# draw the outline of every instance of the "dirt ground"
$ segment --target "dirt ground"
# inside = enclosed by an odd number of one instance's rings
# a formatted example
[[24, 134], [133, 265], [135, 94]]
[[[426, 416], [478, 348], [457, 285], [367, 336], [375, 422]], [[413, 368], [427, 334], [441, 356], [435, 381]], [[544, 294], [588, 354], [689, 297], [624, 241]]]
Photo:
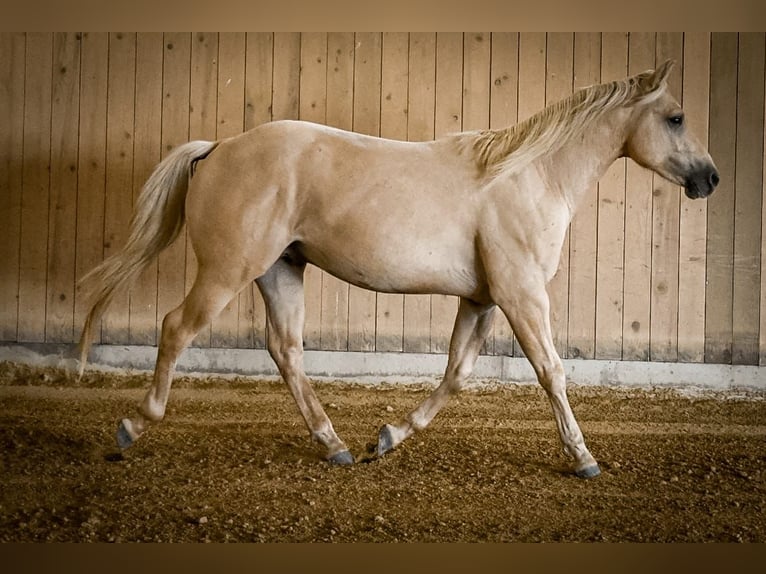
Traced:
[[[592, 453], [601, 463], [602, 475], [589, 481], [574, 477], [561, 450], [548, 402], [538, 386], [478, 382], [455, 398], [427, 429], [383, 458], [349, 467], [331, 467], [320, 458], [283, 383], [249, 378], [181, 377], [175, 382], [166, 418], [120, 456], [114, 442], [116, 420], [132, 413], [150, 379], [146, 374], [89, 372], [79, 383], [62, 371], [4, 363], [0, 367], [0, 542], [66, 541], [307, 542], [477, 542], [637, 541], [658, 542], [766, 542], [766, 393], [623, 389], [612, 387], [569, 387], [569, 397]], [[431, 384], [319, 382], [314, 386], [341, 436], [355, 454], [362, 455], [382, 424], [398, 420], [430, 392]]]

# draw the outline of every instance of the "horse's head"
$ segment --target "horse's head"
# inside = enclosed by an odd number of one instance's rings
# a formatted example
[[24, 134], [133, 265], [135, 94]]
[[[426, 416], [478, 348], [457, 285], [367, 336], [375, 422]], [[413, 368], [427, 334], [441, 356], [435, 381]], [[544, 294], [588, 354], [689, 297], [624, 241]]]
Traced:
[[631, 121], [624, 153], [640, 165], [656, 172], [670, 181], [684, 187], [686, 195], [693, 199], [706, 197], [712, 193], [719, 181], [719, 175], [710, 155], [689, 130], [681, 107], [666, 88], [666, 79], [673, 65], [673, 61], [667, 61], [655, 70], [643, 73], [630, 79], [636, 83], [636, 96], [633, 101]]

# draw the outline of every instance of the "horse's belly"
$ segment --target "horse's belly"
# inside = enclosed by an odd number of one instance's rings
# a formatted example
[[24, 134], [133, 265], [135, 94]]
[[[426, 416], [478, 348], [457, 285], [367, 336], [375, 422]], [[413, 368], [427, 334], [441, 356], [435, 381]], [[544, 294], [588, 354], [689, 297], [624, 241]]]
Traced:
[[453, 250], [395, 247], [388, 244], [379, 248], [366, 248], [350, 241], [343, 250], [329, 246], [314, 247], [302, 244], [299, 249], [306, 260], [333, 275], [356, 286], [375, 291], [391, 293], [426, 294], [434, 293], [476, 298], [482, 290], [481, 274], [473, 257], [461, 257], [459, 252]]

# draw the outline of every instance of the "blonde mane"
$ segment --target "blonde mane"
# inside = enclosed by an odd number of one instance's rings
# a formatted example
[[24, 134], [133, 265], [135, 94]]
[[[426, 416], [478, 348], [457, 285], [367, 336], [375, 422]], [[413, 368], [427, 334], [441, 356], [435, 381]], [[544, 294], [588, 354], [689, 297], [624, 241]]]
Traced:
[[478, 167], [484, 172], [494, 175], [500, 172], [513, 171], [542, 155], [556, 150], [585, 129], [588, 125], [608, 111], [621, 106], [649, 103], [659, 97], [665, 88], [664, 76], [657, 82], [651, 82], [656, 73], [649, 71], [623, 80], [590, 86], [577, 91], [569, 97], [551, 105], [519, 124], [503, 129], [469, 131], [453, 135], [461, 152], [472, 154]]

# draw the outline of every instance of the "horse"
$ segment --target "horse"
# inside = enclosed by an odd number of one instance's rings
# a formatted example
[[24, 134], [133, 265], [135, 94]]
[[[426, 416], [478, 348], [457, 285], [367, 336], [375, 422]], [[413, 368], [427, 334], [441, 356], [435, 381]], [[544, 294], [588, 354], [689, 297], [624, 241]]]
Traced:
[[118, 291], [129, 289], [144, 268], [177, 238], [185, 223], [199, 266], [195, 281], [180, 305], [164, 316], [153, 379], [134, 416], [118, 421], [116, 441], [121, 450], [129, 447], [153, 424], [163, 420], [177, 358], [203, 327], [207, 326], [244, 287], [255, 281], [263, 296], [267, 313], [268, 351], [291, 392], [308, 429], [330, 463], [344, 466], [358, 462], [338, 435], [311, 386], [303, 368], [304, 271], [310, 263], [351, 284], [377, 292], [454, 295], [460, 299], [442, 381], [425, 400], [396, 424], [384, 424], [371, 451], [373, 458], [383, 456], [418, 431], [422, 431], [469, 378], [498, 307], [507, 318], [550, 403], [564, 452], [572, 458], [572, 472], [583, 479], [600, 475], [599, 465], [588, 449], [567, 398], [565, 371], [553, 343], [546, 286], [556, 271], [566, 232], [581, 198], [619, 157], [626, 157], [682, 187], [690, 199], [708, 197], [720, 179], [711, 156], [687, 128], [682, 109], [666, 88], [673, 62], [669, 60], [656, 68], [624, 79], [586, 87], [524, 121], [504, 129], [465, 131], [422, 142], [396, 141], [294, 120], [273, 121], [220, 141], [191, 141], [170, 151], [147, 180], [136, 203], [126, 244], [82, 279], [92, 283], [93, 302], [80, 337], [80, 377], [86, 362], [94, 327]]

